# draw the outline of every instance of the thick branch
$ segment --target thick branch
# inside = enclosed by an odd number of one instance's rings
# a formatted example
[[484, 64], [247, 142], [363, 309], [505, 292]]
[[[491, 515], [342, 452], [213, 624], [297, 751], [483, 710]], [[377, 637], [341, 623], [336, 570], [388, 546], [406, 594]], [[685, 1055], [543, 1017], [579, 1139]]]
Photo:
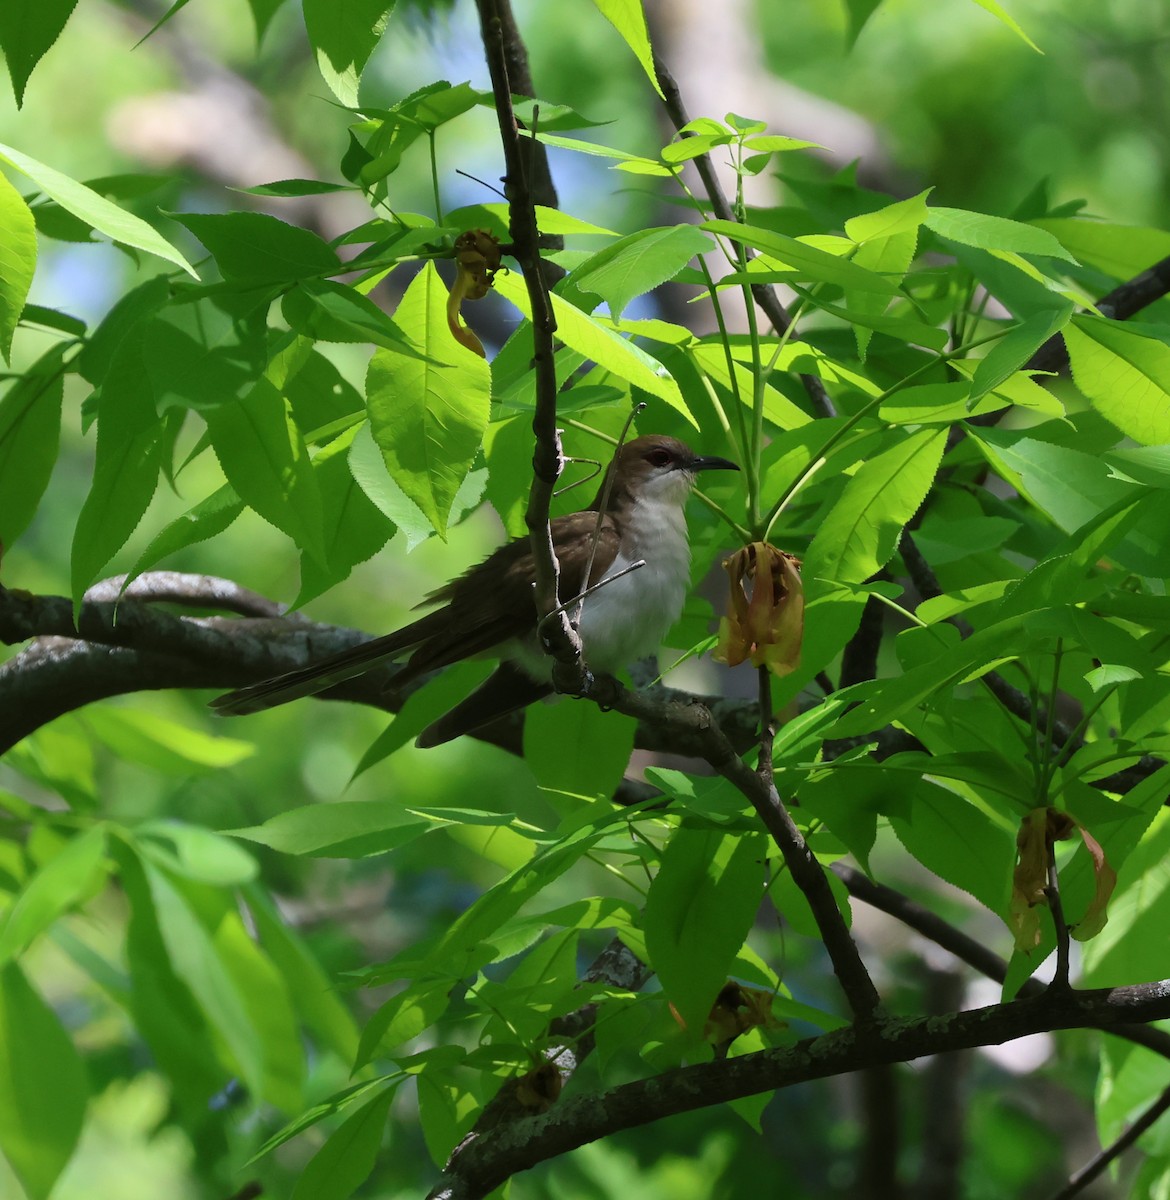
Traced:
[[880, 1018], [866, 1031], [853, 1026], [787, 1047], [677, 1069], [616, 1087], [599, 1095], [574, 1097], [559, 1104], [546, 1114], [519, 1120], [494, 1131], [491, 1137], [472, 1140], [451, 1161], [430, 1197], [459, 1200], [483, 1197], [518, 1172], [600, 1138], [670, 1116], [813, 1080], [844, 1074], [885, 1063], [904, 1062], [926, 1056], [1003, 1043], [1037, 1033], [1070, 1028], [1101, 1028], [1170, 1018], [1170, 980], [1140, 986], [1088, 992], [1062, 992], [954, 1014], [903, 1020]]

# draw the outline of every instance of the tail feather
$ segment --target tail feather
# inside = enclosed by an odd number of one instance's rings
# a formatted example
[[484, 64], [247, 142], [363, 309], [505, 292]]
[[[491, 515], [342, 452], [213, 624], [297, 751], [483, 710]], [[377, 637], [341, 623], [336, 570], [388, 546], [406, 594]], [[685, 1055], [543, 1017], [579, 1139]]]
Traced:
[[320, 692], [368, 671], [381, 662], [393, 660], [417, 645], [433, 632], [435, 613], [393, 633], [370, 640], [311, 665], [230, 692], [211, 701], [210, 707], [221, 715], [237, 716], [251, 714]]

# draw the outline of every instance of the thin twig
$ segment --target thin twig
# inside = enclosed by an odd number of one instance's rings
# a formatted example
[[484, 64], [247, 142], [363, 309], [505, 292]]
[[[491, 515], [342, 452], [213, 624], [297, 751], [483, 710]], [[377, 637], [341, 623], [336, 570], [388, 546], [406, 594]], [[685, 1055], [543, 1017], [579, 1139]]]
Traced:
[[[677, 82], [662, 59], [655, 54], [654, 67], [663, 93], [666, 110], [675, 129], [680, 132], [690, 121]], [[735, 221], [735, 215], [720, 185], [709, 156], [705, 152], [692, 160], [699, 175], [712, 210], [719, 219]], [[757, 283], [750, 288], [754, 302], [768, 318], [778, 334], [786, 333], [792, 324], [790, 316], [770, 286]], [[830, 417], [836, 415], [834, 407], [821, 380], [814, 375], [800, 375], [800, 380], [820, 416]], [[799, 341], [799, 335], [794, 330], [789, 336]]]
[[1170, 1109], [1170, 1088], [1166, 1088], [1161, 1094], [1132, 1125], [1127, 1128], [1110, 1146], [1104, 1148], [1087, 1163], [1070, 1177], [1068, 1184], [1055, 1195], [1051, 1200], [1069, 1200], [1082, 1193], [1087, 1186], [1104, 1173], [1111, 1163], [1129, 1148]]
[[[557, 388], [554, 337], [556, 325], [541, 258], [533, 195], [513, 108], [505, 30], [516, 29], [505, 0], [477, 0], [482, 37], [490, 73], [505, 163], [504, 190], [509, 202], [509, 229], [513, 252], [523, 272], [532, 314], [535, 391], [533, 481], [525, 517], [533, 549], [536, 608], [541, 619], [551, 615], [561, 606], [558, 594], [559, 569], [548, 517], [552, 495], [564, 464], [557, 421]], [[546, 643], [558, 664], [579, 675], [581, 670], [581, 643], [564, 611], [546, 627]]]

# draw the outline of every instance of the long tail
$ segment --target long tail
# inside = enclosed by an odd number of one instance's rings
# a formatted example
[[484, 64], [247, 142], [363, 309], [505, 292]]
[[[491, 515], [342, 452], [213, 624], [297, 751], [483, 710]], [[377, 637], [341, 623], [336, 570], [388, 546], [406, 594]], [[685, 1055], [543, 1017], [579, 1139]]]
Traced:
[[238, 716], [262, 711], [308, 695], [316, 694], [344, 681], [362, 674], [382, 662], [392, 660], [423, 641], [435, 631], [436, 620], [442, 613], [433, 613], [393, 633], [370, 640], [311, 665], [230, 692], [211, 701], [209, 706], [221, 715]]

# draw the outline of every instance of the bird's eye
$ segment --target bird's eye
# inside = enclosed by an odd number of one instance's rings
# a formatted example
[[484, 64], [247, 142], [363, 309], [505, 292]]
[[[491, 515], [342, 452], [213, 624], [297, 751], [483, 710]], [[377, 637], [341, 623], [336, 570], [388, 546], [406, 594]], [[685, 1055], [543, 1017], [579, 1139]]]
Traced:
[[645, 457], [647, 462], [654, 467], [662, 468], [670, 464], [672, 457], [669, 451], [663, 448], [658, 448], [647, 453]]

